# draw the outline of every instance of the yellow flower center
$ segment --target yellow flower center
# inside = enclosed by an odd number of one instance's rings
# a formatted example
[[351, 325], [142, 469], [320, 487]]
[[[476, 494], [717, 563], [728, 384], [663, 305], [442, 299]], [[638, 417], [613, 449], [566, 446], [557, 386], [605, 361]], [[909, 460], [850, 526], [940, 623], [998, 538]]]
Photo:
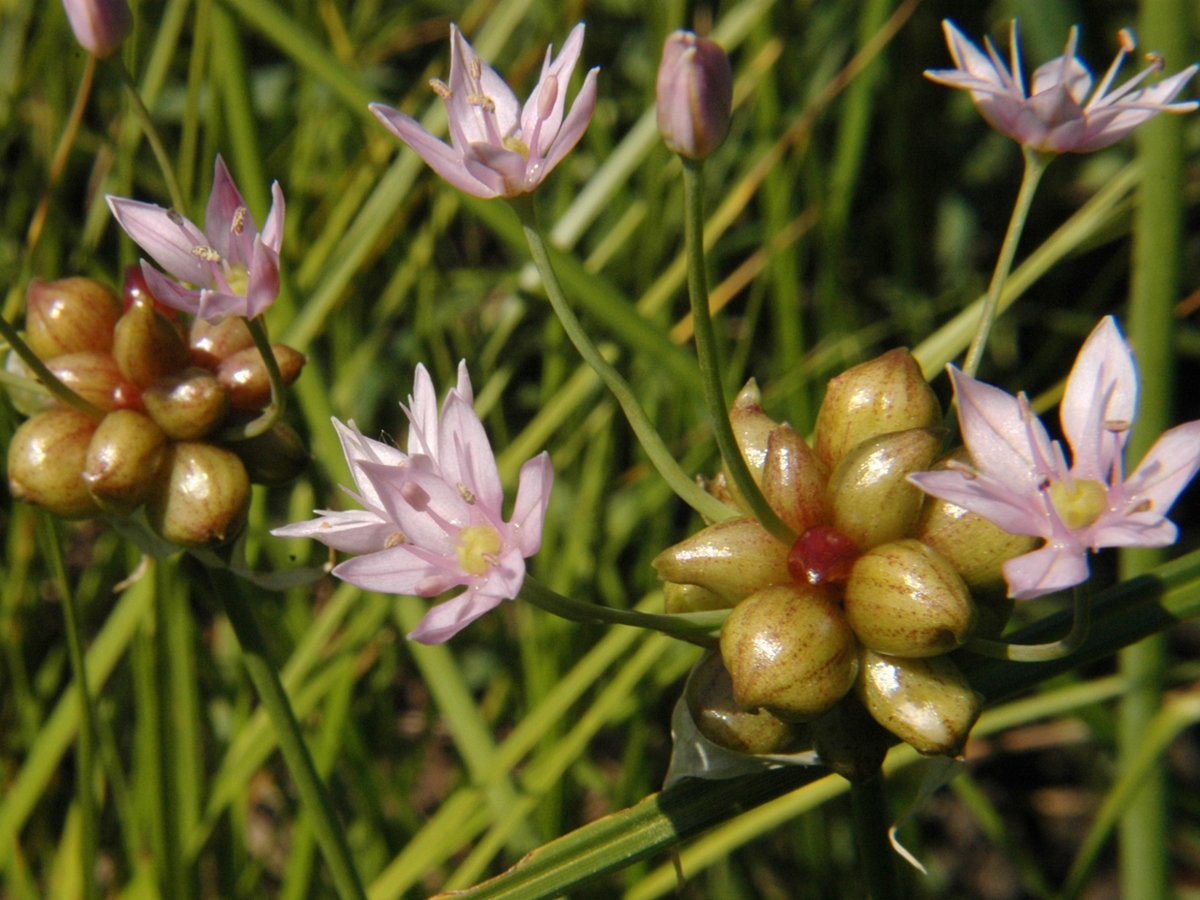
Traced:
[[226, 279], [231, 291], [235, 295], [242, 296], [246, 295], [248, 287], [248, 270], [242, 266], [234, 266], [230, 265], [225, 273]]
[[455, 551], [460, 565], [464, 571], [471, 575], [478, 576], [484, 574], [490, 566], [497, 562], [495, 554], [501, 549], [501, 539], [495, 528], [485, 525], [463, 527], [459, 532]]
[[1093, 480], [1075, 479], [1072, 487], [1065, 482], [1059, 481], [1051, 484], [1048, 491], [1050, 500], [1065, 525], [1072, 530], [1088, 527], [1098, 519], [1107, 506], [1107, 488], [1103, 483]]
[[523, 141], [515, 137], [511, 136], [503, 139], [502, 143], [505, 149], [519, 153], [527, 160], [530, 154], [530, 148]]

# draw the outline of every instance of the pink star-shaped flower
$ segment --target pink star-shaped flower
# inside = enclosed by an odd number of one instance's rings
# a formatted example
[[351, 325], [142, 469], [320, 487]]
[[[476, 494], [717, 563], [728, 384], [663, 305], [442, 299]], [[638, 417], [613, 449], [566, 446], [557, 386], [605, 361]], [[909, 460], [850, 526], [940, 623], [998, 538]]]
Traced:
[[176, 211], [147, 203], [107, 195], [108, 204], [120, 226], [178, 282], [167, 277], [143, 260], [142, 269], [151, 293], [164, 304], [210, 322], [234, 315], [254, 318], [268, 308], [279, 294], [279, 254], [283, 235], [285, 200], [277, 181], [272, 186], [273, 203], [261, 234], [257, 226], [220, 155], [215, 160], [214, 181], [207, 206], [204, 232]]
[[584, 26], [582, 22], [572, 30], [559, 56], [551, 61], [551, 48], [547, 48], [541, 76], [523, 108], [506, 82], [478, 56], [456, 26], [451, 24], [451, 59], [449, 85], [435, 79], [431, 85], [444, 101], [448, 115], [451, 146], [436, 138], [410, 116], [378, 102], [370, 105], [371, 112], [397, 137], [415, 150], [434, 171], [457, 188], [481, 198], [512, 197], [533, 191], [579, 140], [589, 124], [595, 106], [597, 67], [589, 71], [569, 113], [564, 117], [567, 87], [582, 49]]
[[1175, 543], [1178, 528], [1165, 517], [1175, 500], [1200, 468], [1200, 420], [1180, 425], [1162, 434], [1129, 478], [1123, 476], [1122, 453], [1136, 412], [1138, 380], [1132, 351], [1111, 316], [1102, 320], [1085, 342], [1070, 373], [1060, 408], [1061, 424], [1074, 458], [1069, 466], [1060, 442], [1052, 441], [1023, 395], [1013, 396], [948, 367], [954, 385], [962, 434], [973, 465], [911, 475], [909, 479], [928, 493], [979, 514], [1010, 533], [1045, 538], [1045, 546], [1004, 564], [1010, 596], [1024, 600], [1072, 586], [1088, 579], [1087, 549], [1118, 546], [1160, 547]]
[[990, 40], [985, 38], [985, 54], [948, 19], [942, 23], [956, 69], [926, 70], [925, 76], [936, 82], [969, 91], [982, 116], [998, 131], [1037, 151], [1051, 153], [1094, 151], [1110, 145], [1159, 112], [1183, 113], [1197, 109], [1197, 102], [1171, 102], [1197, 71], [1197, 64], [1148, 87], [1138, 87], [1149, 75], [1163, 70], [1163, 58], [1150, 55], [1151, 65], [1114, 91], [1109, 90], [1126, 55], [1135, 48], [1133, 33], [1126, 28], [1119, 33], [1121, 50], [1093, 93], [1091, 70], [1075, 55], [1079, 28], [1072, 26], [1063, 56], [1041, 65], [1033, 74], [1031, 93], [1026, 93], [1015, 20], [1010, 31], [1011, 64], [1006, 66]]
[[317, 510], [318, 518], [273, 530], [275, 536], [314, 538], [337, 550], [360, 555], [333, 568], [333, 575], [367, 590], [432, 597], [459, 586], [467, 590], [431, 609], [409, 637], [424, 643], [442, 643], [484, 613], [518, 594], [525, 576], [525, 559], [540, 550], [544, 516], [553, 482], [553, 468], [545, 451], [522, 466], [513, 514], [507, 522], [502, 515], [503, 493], [495, 457], [481, 422], [473, 408], [473, 394], [465, 362], [459, 366], [457, 386], [448, 393], [439, 416], [433, 384], [424, 366], [417, 365], [413, 394], [405, 411], [411, 423], [407, 452], [363, 436], [351, 422], [347, 426], [334, 419], [358, 492], [346, 492], [365, 508], [346, 511]]

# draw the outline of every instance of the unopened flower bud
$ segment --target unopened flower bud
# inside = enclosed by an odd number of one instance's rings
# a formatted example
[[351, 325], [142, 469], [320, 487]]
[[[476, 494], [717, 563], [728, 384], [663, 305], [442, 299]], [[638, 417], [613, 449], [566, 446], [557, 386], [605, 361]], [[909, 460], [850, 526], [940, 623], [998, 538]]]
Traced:
[[[948, 501], [930, 495], [926, 498], [915, 534], [917, 538], [949, 559], [972, 592], [997, 588], [1003, 584], [1002, 566], [1006, 561], [1031, 551], [1038, 542], [1037, 538], [1025, 535], [1011, 535], [988, 520]], [[959, 448], [931, 468], [937, 470], [946, 468], [947, 462], [956, 461], [970, 465], [970, 458], [964, 448]]]
[[246, 320], [239, 316], [229, 316], [216, 325], [199, 318], [192, 321], [189, 333], [189, 359], [191, 365], [214, 371], [222, 360], [234, 353], [255, 345]]
[[764, 497], [783, 522], [799, 534], [824, 520], [826, 507], [825, 498], [828, 470], [796, 430], [784, 422], [771, 432], [768, 442], [768, 450], [762, 473], [761, 484]]
[[154, 488], [167, 450], [167, 435], [145, 414], [131, 410], [118, 410], [108, 414], [100, 423], [88, 446], [83, 478], [93, 498], [102, 509], [120, 515], [128, 515], [145, 502]]
[[143, 297], [134, 301], [117, 323], [114, 330], [112, 354], [125, 377], [141, 388], [146, 388], [164, 376], [177, 372], [185, 366], [187, 361], [187, 349], [174, 324], [155, 308], [152, 301]]
[[[221, 361], [216, 368], [216, 375], [221, 385], [229, 395], [232, 408], [239, 411], [252, 412], [260, 410], [269, 403], [271, 393], [269, 376], [265, 364], [257, 347], [250, 347], [231, 354]], [[273, 343], [272, 348], [284, 384], [289, 385], [295, 381], [307, 360], [305, 356], [287, 345]]]
[[[751, 378], [737, 395], [730, 409], [729, 418], [732, 431], [749, 471], [757, 484], [761, 486], [770, 435], [779, 424], [765, 413], [761, 405], [761, 394], [755, 379]], [[723, 466], [723, 484], [738, 507], [749, 510], [728, 473], [727, 467]]]
[[665, 612], [669, 614], [698, 612], [733, 608], [736, 603], [708, 589], [697, 585], [668, 582], [663, 585]]
[[66, 519], [88, 518], [100, 512], [89, 493], [82, 477], [88, 445], [98, 425], [94, 419], [73, 409], [54, 409], [30, 418], [17, 429], [10, 442], [8, 452], [8, 474], [10, 491], [14, 497], [41, 507]]
[[93, 352], [78, 352], [61, 355], [46, 360], [46, 366], [64, 385], [84, 399], [103, 410], [117, 409], [119, 399], [129, 395], [136, 390], [126, 380], [113, 357], [105, 353]]
[[208, 442], [180, 442], [172, 445], [158, 483], [146, 506], [147, 517], [154, 530], [167, 541], [191, 549], [212, 548], [235, 538], [245, 525], [250, 498], [250, 483], [243, 463], [231, 452]]
[[833, 470], [828, 483], [827, 502], [832, 526], [864, 550], [908, 536], [916, 526], [925, 496], [919, 488], [907, 480], [908, 474], [927, 469], [937, 453], [944, 435], [943, 429], [915, 428], [869, 438], [844, 454]]
[[812, 723], [814, 742], [821, 763], [851, 782], [861, 782], [878, 774], [892, 740], [888, 732], [872, 717], [852, 691], [844, 697], [831, 709]]
[[300, 475], [308, 466], [311, 461], [311, 455], [298, 434], [286, 423], [278, 420], [269, 431], [254, 438], [233, 442], [227, 446], [237, 454], [245, 466], [251, 482], [270, 486], [286, 484]]
[[62, 0], [76, 39], [89, 53], [100, 58], [106, 58], [114, 53], [131, 31], [133, 26], [132, 14], [126, 0]]
[[702, 735], [722, 747], [738, 752], [754, 754], [778, 753], [788, 749], [796, 737], [796, 732], [804, 727], [787, 723], [765, 710], [747, 711], [739, 706], [733, 698], [732, 682], [719, 653], [713, 652], [701, 658], [688, 679], [685, 700], [694, 723]]
[[213, 374], [203, 369], [191, 368], [158, 379], [143, 392], [143, 403], [148, 414], [170, 439], [184, 441], [195, 440], [211, 432], [224, 420], [229, 408], [228, 396]]
[[735, 603], [764, 587], [791, 581], [787, 566], [788, 547], [776, 540], [753, 518], [741, 517], [711, 525], [659, 554], [652, 563], [663, 581], [699, 585]]
[[819, 457], [831, 467], [847, 452], [866, 439], [882, 434], [914, 428], [936, 426], [941, 420], [940, 406], [915, 360], [905, 349], [895, 349], [867, 362], [855, 366], [830, 380], [816, 420], [814, 447]]
[[731, 613], [722, 628], [720, 641], [721, 655], [732, 680], [735, 701], [745, 709], [764, 708], [787, 720], [808, 721], [827, 711], [852, 688], [858, 669], [858, 645], [841, 610], [822, 588], [803, 584], [787, 583], [766, 588], [745, 599]]
[[672, 151], [693, 160], [704, 160], [721, 145], [728, 130], [732, 108], [732, 72], [728, 56], [716, 42], [683, 30], [677, 30], [667, 37], [656, 81], [656, 107], [658, 127], [667, 146]]
[[864, 648], [856, 693], [871, 714], [881, 725], [925, 755], [960, 755], [981, 709], [981, 699], [954, 663], [946, 657], [915, 659], [894, 658]]
[[938, 553], [918, 541], [910, 539], [884, 544], [866, 553], [855, 563], [845, 587], [844, 606], [850, 624], [861, 643], [877, 652], [904, 657], [930, 657], [950, 651], [961, 645], [971, 633], [975, 622], [975, 607], [967, 588], [950, 563]]
[[26, 295], [26, 342], [38, 357], [44, 360], [67, 353], [86, 352], [110, 352], [113, 342], [113, 329], [122, 311], [120, 301], [114, 292], [101, 282], [85, 277], [71, 277], [48, 282], [36, 278], [29, 284]]

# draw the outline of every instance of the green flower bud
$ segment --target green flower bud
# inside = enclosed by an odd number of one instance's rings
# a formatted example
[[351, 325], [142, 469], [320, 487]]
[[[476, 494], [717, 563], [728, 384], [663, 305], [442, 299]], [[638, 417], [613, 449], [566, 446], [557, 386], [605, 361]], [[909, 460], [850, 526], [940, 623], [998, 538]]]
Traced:
[[89, 443], [97, 427], [96, 420], [73, 409], [53, 409], [28, 419], [14, 433], [8, 448], [8, 474], [10, 491], [14, 497], [38, 506], [66, 519], [79, 519], [92, 517], [100, 511], [90, 495], [82, 475]]
[[934, 458], [944, 437], [943, 429], [917, 428], [869, 438], [843, 455], [830, 476], [826, 497], [831, 514], [831, 525], [863, 551], [908, 536], [916, 525], [925, 496], [922, 490], [907, 480], [907, 474], [926, 469]]
[[652, 562], [662, 581], [699, 585], [735, 603], [768, 585], [791, 582], [787, 566], [788, 547], [776, 540], [753, 518], [742, 517], [711, 525], [659, 554]]
[[668, 582], [663, 585], [665, 612], [671, 614], [730, 609], [737, 604], [712, 591], [694, 584], [683, 584]]
[[829, 471], [794, 428], [784, 422], [771, 433], [761, 481], [764, 497], [783, 522], [800, 534], [824, 520], [826, 510], [825, 495]]
[[238, 351], [254, 346], [254, 342], [248, 325], [244, 318], [237, 316], [229, 316], [217, 324], [211, 324], [204, 320], [197, 318], [192, 322], [189, 333], [189, 360], [191, 365], [214, 371], [223, 359]]
[[62, 383], [84, 399], [103, 410], [116, 409], [127, 397], [136, 396], [136, 388], [128, 383], [113, 357], [105, 353], [93, 352], [77, 352], [62, 355], [46, 360], [46, 366]]
[[[770, 435], [779, 424], [765, 413], [761, 406], [761, 395], [755, 379], [751, 378], [737, 395], [730, 410], [729, 417], [732, 431], [749, 471], [757, 484], [761, 486]], [[728, 471], [728, 467], [723, 464], [721, 477], [723, 486], [737, 507], [748, 512], [748, 507]]]
[[961, 645], [972, 631], [976, 616], [975, 607], [967, 588], [950, 563], [938, 553], [918, 541], [909, 539], [881, 545], [861, 556], [855, 563], [845, 587], [844, 606], [851, 628], [864, 645], [880, 653], [904, 657], [927, 657], [943, 654]]
[[754, 593], [735, 608], [721, 629], [720, 652], [732, 680], [734, 700], [743, 708], [751, 710], [763, 708], [786, 720], [808, 721], [827, 711], [851, 689], [858, 671], [858, 645], [842, 612], [822, 587], [791, 583], [772, 586]]
[[888, 732], [876, 722], [852, 691], [844, 697], [831, 709], [812, 723], [814, 743], [822, 764], [852, 782], [864, 781], [878, 774], [892, 740]]
[[174, 324], [155, 308], [152, 300], [143, 296], [134, 300], [114, 328], [112, 354], [125, 378], [144, 389], [165, 376], [178, 372], [186, 365], [188, 350]]
[[103, 510], [120, 515], [128, 515], [145, 502], [154, 488], [167, 451], [167, 436], [147, 415], [133, 410], [118, 410], [110, 413], [101, 421], [89, 443], [82, 477], [92, 497]]
[[853, 367], [830, 381], [817, 417], [814, 448], [821, 459], [831, 467], [846, 453], [865, 440], [882, 434], [937, 425], [941, 419], [940, 407], [936, 397], [926, 382], [917, 363], [905, 349], [894, 349], [877, 358]]
[[[237, 411], [254, 412], [262, 409], [270, 402], [270, 382], [266, 367], [256, 346], [250, 347], [231, 354], [219, 363], [215, 371], [218, 380], [229, 396], [232, 408]], [[289, 385], [295, 381], [308, 358], [285, 344], [271, 344], [284, 384]]]
[[741, 708], [734, 700], [731, 680], [719, 653], [714, 652], [703, 657], [693, 670], [688, 681], [685, 698], [694, 723], [702, 735], [722, 747], [738, 752], [754, 754], [766, 754], [784, 752], [793, 742], [800, 727], [792, 725], [764, 710], [749, 712]]
[[270, 430], [257, 437], [232, 443], [228, 446], [244, 462], [251, 482], [268, 485], [281, 485], [292, 481], [306, 469], [311, 461], [311, 456], [300, 437], [291, 427], [279, 420]]
[[250, 483], [244, 466], [234, 453], [207, 442], [181, 442], [172, 445], [158, 482], [146, 505], [147, 517], [153, 529], [168, 542], [191, 549], [211, 548], [236, 538], [245, 525], [250, 499]]
[[143, 392], [143, 402], [147, 412], [170, 439], [183, 441], [195, 440], [208, 434], [223, 422], [229, 409], [229, 399], [214, 374], [202, 369], [190, 368], [177, 373], [165, 376], [156, 381]]
[[26, 342], [36, 355], [43, 360], [69, 353], [86, 352], [108, 353], [113, 345], [113, 329], [122, 312], [121, 302], [115, 293], [101, 282], [85, 277], [71, 277], [48, 282], [35, 278], [28, 286], [26, 297]]
[[953, 662], [945, 657], [918, 659], [894, 658], [864, 648], [855, 692], [876, 721], [924, 755], [960, 755], [981, 709], [982, 700]]

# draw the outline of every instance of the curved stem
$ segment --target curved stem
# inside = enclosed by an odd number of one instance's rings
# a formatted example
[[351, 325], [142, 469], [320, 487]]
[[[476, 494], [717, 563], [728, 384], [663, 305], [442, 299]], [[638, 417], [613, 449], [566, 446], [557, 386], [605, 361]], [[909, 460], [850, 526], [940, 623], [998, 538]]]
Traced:
[[537, 224], [532, 195], [520, 195], [509, 199], [519, 218], [533, 258], [552, 306], [572, 342], [582, 357], [602, 379], [622, 408], [631, 427], [651, 462], [673, 490], [698, 513], [712, 521], [721, 521], [737, 516], [737, 512], [706, 492], [683, 470], [667, 448], [626, 381], [602, 356], [570, 307], [553, 268], [548, 251]]
[[280, 370], [269, 340], [262, 317], [244, 319], [266, 368], [270, 382], [271, 392], [271, 399], [269, 404], [258, 417], [246, 424], [225, 429], [220, 435], [221, 440], [231, 442], [246, 440], [262, 435], [272, 428], [282, 415], [286, 404], [285, 388]]
[[[224, 607], [242, 650], [246, 668], [275, 731], [280, 749], [302, 802], [310, 824], [327, 864], [340, 900], [367, 900], [359, 874], [354, 865], [345, 835], [302, 735], [288, 696], [269, 657], [265, 641], [249, 604], [233, 578], [224, 573], [208, 569], [214, 590]], [[222, 591], [218, 578], [224, 583]]]
[[81, 714], [78, 736], [76, 764], [76, 787], [81, 819], [80, 863], [83, 876], [83, 897], [87, 900], [98, 900], [100, 895], [95, 873], [98, 840], [97, 815], [93, 778], [93, 743], [96, 732], [94, 709], [89, 688], [80, 632], [79, 611], [68, 581], [61, 547], [54, 520], [50, 514], [43, 513], [37, 517], [43, 545], [62, 602], [70, 662], [76, 687]]
[[985, 299], [976, 333], [972, 341], [962, 368], [963, 373], [973, 376], [977, 373], [995, 317], [1003, 287], [1011, 268], [1032, 200], [1041, 177], [1053, 156], [1023, 147], [1025, 165], [1023, 177], [1014, 208]]
[[16, 330], [4, 317], [0, 315], [0, 334], [43, 385], [65, 404], [97, 420], [103, 419], [106, 413], [69, 388], [53, 374], [21, 338]]
[[140, 123], [164, 178], [173, 208], [182, 214], [186, 213], [186, 205], [173, 168], [160, 137], [151, 117], [142, 100], [135, 80], [122, 61], [118, 53], [109, 58], [127, 88], [135, 114]]
[[680, 157], [683, 163], [687, 276], [697, 357], [704, 385], [705, 398], [719, 451], [735, 487], [750, 510], [766, 530], [788, 547], [796, 540], [797, 534], [771, 508], [749, 470], [732, 430], [725, 398], [708, 299], [703, 240], [703, 162]]
[[1021, 662], [1040, 662], [1062, 658], [1071, 655], [1084, 643], [1090, 630], [1091, 607], [1089, 590], [1086, 582], [1075, 587], [1073, 594], [1073, 622], [1069, 633], [1060, 640], [1048, 643], [1024, 645], [973, 637], [966, 641], [964, 649], [984, 656]]
[[853, 824], [860, 866], [871, 900], [893, 900], [899, 896], [894, 854], [888, 835], [890, 821], [882, 771], [867, 779], [851, 782], [851, 800]]
[[621, 610], [575, 600], [555, 592], [527, 573], [519, 594], [519, 598], [547, 612], [572, 621], [627, 625], [659, 631], [665, 634], [704, 646], [715, 646], [721, 625], [731, 610], [716, 610], [708, 612], [677, 614], [652, 614], [629, 610]]

